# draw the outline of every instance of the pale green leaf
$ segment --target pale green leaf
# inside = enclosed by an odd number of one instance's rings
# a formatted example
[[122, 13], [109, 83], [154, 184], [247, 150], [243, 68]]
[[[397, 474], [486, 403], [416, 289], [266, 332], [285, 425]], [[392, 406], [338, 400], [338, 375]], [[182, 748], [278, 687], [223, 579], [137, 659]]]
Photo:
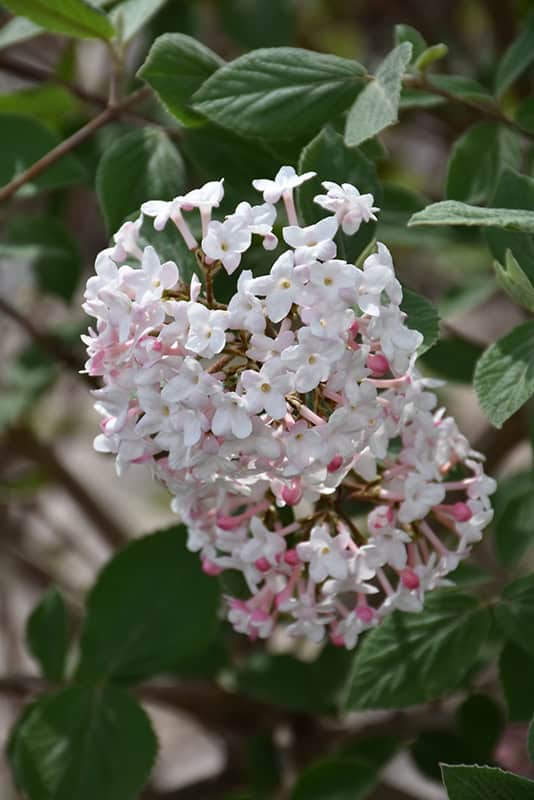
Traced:
[[534, 211], [528, 211], [523, 209], [489, 208], [483, 208], [451, 200], [436, 203], [429, 206], [413, 215], [409, 221], [407, 226], [426, 225], [450, 225], [495, 227], [513, 231], [534, 233]]
[[345, 133], [345, 141], [348, 146], [355, 146], [374, 136], [387, 127], [397, 122], [402, 79], [410, 60], [413, 48], [409, 42], [403, 42], [394, 49], [384, 60], [378, 69], [374, 78], [363, 90], [350, 110], [347, 119]]
[[129, 42], [151, 19], [165, 4], [168, 0], [123, 0], [114, 6], [110, 13], [110, 19], [115, 29], [119, 32], [121, 41], [125, 43]]
[[24, 17], [14, 17], [6, 22], [0, 30], [0, 49], [21, 43], [45, 32], [41, 26], [37, 25], [30, 20]]
[[438, 43], [427, 48], [416, 60], [414, 66], [416, 70], [424, 71], [428, 66], [445, 57], [448, 53], [448, 48], [446, 44], [442, 43]]
[[94, 38], [111, 39], [115, 33], [114, 29], [107, 15], [102, 11], [84, 0], [30, 0], [3, 0], [3, 4], [13, 13], [27, 18], [37, 25], [49, 31], [79, 38]]
[[515, 302], [530, 311], [534, 313], [534, 287], [528, 277], [522, 269], [510, 250], [507, 249], [505, 267], [498, 262], [494, 262], [494, 265], [498, 283], [511, 298]]

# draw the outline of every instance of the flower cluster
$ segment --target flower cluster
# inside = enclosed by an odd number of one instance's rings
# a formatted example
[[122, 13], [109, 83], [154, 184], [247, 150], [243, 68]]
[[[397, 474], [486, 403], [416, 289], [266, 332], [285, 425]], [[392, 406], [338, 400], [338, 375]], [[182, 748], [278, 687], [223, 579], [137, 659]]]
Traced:
[[[87, 372], [104, 380], [95, 394], [102, 419], [96, 450], [115, 454], [118, 471], [142, 462], [172, 492], [174, 509], [188, 526], [188, 548], [199, 552], [204, 571], [212, 576], [228, 570], [241, 572], [247, 596], [227, 598], [228, 617], [235, 629], [252, 637], [268, 638], [276, 625], [285, 625], [289, 634], [352, 648], [362, 632], [377, 625], [391, 610], [420, 611], [426, 592], [440, 585], [479, 540], [492, 515], [488, 497], [496, 487], [482, 470], [481, 459], [437, 403], [432, 381], [421, 377], [414, 364], [423, 336], [408, 326], [401, 307], [402, 293], [388, 249], [381, 243], [360, 268], [337, 257], [337, 231], [350, 235], [376, 215], [372, 195], [361, 195], [353, 185], [327, 182], [315, 201], [328, 214], [309, 227], [299, 225], [293, 191], [315, 173], [299, 174], [284, 166], [273, 180], [254, 180], [253, 185], [264, 197], [256, 207], [244, 201], [224, 220], [211, 219], [223, 196], [223, 181], [213, 182], [168, 202], [145, 202], [138, 220], [125, 223], [96, 261], [96, 275], [88, 280], [84, 308], [98, 322], [84, 339], [88, 350]], [[140, 227], [147, 216], [157, 232], [172, 224], [198, 259], [200, 276], [184, 281], [175, 262], [161, 262], [153, 246], [144, 246]], [[213, 277], [217, 270], [236, 271], [256, 237], [274, 254], [269, 274], [256, 276], [246, 268], [238, 275], [236, 291], [226, 307], [214, 298]], [[191, 219], [202, 232], [198, 242], [190, 227]], [[276, 227], [280, 213], [288, 224]]]

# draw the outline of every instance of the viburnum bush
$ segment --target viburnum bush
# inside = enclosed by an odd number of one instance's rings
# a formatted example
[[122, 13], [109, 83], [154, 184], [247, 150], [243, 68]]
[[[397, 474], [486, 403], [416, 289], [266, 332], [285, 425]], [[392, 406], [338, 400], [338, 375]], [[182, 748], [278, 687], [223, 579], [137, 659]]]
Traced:
[[[5, 224], [0, 245], [0, 321], [11, 323], [2, 341], [0, 502], [3, 510], [2, 670], [0, 689], [13, 723], [6, 740], [14, 797], [29, 800], [397, 800], [534, 800], [534, 480], [532, 469], [534, 370], [534, 99], [534, 17], [523, 4], [451, 3], [369, 4], [239, 0], [3, 0], [12, 17], [0, 11], [0, 70], [7, 76], [0, 100], [0, 196]], [[197, 775], [204, 763], [198, 724], [218, 753], [212, 775]], [[384, 55], [389, 13], [422, 25], [396, 24], [391, 52]], [[174, 733], [191, 718], [191, 751], [175, 746]], [[22, 648], [19, 618], [43, 587], [46, 591], [28, 618]], [[152, 520], [162, 518], [166, 527], [145, 533]]]
[[[337, 257], [336, 232], [353, 235], [379, 211], [371, 194], [361, 195], [355, 185], [325, 181], [314, 202], [329, 213], [310, 226], [299, 225], [294, 191], [317, 174], [283, 166], [273, 179], [252, 180], [265, 202], [252, 206], [245, 200], [221, 221], [211, 218], [223, 199], [223, 180], [210, 182], [170, 201], [148, 200], [135, 221], [126, 222], [114, 236], [114, 245], [100, 253], [85, 293], [84, 310], [98, 321], [85, 340], [89, 357], [87, 374], [104, 379], [104, 387], [95, 391], [102, 432], [95, 441], [97, 451], [115, 453], [119, 475], [130, 465], [143, 463], [173, 494], [173, 508], [188, 526], [187, 548], [200, 553], [204, 573], [215, 576], [228, 569], [242, 573], [251, 597], [225, 596], [234, 629], [253, 638], [268, 638], [279, 624], [290, 634], [320, 643], [327, 633], [333, 644], [353, 649], [361, 635], [394, 610], [421, 612], [426, 592], [448, 583], [444, 578], [466, 557], [493, 516], [489, 498], [496, 483], [482, 472], [483, 455], [474, 451], [430, 390], [441, 382], [421, 376], [415, 362], [424, 335], [409, 328], [390, 252], [381, 242], [359, 267]], [[180, 280], [179, 265], [161, 260], [155, 248], [141, 241], [144, 216], [153, 217], [157, 233], [173, 224], [200, 265], [188, 284]], [[256, 277], [244, 266], [254, 236], [260, 238], [265, 249], [278, 252], [268, 274]], [[231, 275], [240, 269], [236, 289], [227, 306], [216, 301], [213, 276], [221, 268]], [[200, 243], [194, 237], [188, 219], [200, 215]], [[282, 245], [273, 231], [283, 205]], [[351, 519], [355, 509], [363, 522]]]

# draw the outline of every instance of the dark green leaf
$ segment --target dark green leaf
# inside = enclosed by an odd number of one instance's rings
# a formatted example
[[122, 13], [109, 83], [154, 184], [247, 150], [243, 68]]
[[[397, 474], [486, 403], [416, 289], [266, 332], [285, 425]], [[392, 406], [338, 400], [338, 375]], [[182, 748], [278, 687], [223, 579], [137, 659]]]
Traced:
[[528, 131], [534, 132], [534, 97], [529, 97], [520, 104], [515, 113], [515, 119], [518, 124]]
[[[36, 162], [59, 143], [58, 137], [38, 121], [21, 116], [0, 114], [0, 147], [2, 154], [0, 165], [0, 184], [6, 184]], [[28, 194], [37, 189], [51, 189], [77, 183], [83, 180], [85, 173], [79, 161], [71, 154], [67, 154], [29, 183], [19, 192]]]
[[534, 393], [534, 320], [518, 326], [510, 333], [489, 347], [478, 362], [475, 372], [474, 385], [481, 405], [495, 427], [500, 428], [506, 420], [514, 414]]
[[495, 768], [484, 766], [452, 766], [444, 764], [442, 768], [443, 779], [448, 793], [449, 800], [534, 800], [534, 782]]
[[424, 38], [416, 29], [409, 25], [405, 24], [396, 24], [394, 30], [394, 39], [397, 46], [405, 42], [409, 42], [412, 46], [412, 52], [411, 61], [413, 62], [427, 49], [428, 45]]
[[507, 166], [517, 167], [520, 157], [520, 144], [517, 134], [504, 126], [491, 122], [483, 122], [472, 126], [456, 141], [452, 149], [448, 165], [446, 192], [449, 199], [475, 203], [489, 200], [493, 195], [497, 181], [502, 170]]
[[[343, 137], [330, 127], [326, 127], [303, 149], [299, 162], [299, 172], [313, 171], [317, 173], [316, 177], [306, 182], [299, 188], [298, 199], [299, 208], [305, 224], [310, 225], [325, 213], [313, 200], [314, 196], [325, 192], [320, 183], [326, 180], [340, 183], [350, 183], [356, 186], [361, 194], [373, 193], [375, 205], [380, 206], [382, 198], [382, 190], [378, 180], [374, 163], [366, 158], [359, 149], [346, 147]], [[362, 223], [359, 231], [353, 236], [347, 236], [340, 231], [339, 235], [340, 241], [339, 254], [350, 262], [354, 263], [373, 238], [376, 222]]]
[[51, 84], [42, 84], [38, 86], [20, 89], [12, 93], [0, 95], [0, 114], [12, 114], [33, 117], [51, 128], [59, 128], [72, 117], [77, 114], [80, 108], [80, 104], [77, 98], [65, 88]]
[[506, 51], [498, 66], [495, 85], [497, 94], [502, 95], [520, 76], [531, 64], [534, 59], [534, 13], [531, 13], [522, 27], [519, 35]]
[[435, 75], [427, 75], [427, 80], [431, 85], [460, 99], [474, 101], [494, 106], [495, 102], [491, 94], [486, 88], [476, 81], [468, 77], [457, 75]]
[[474, 597], [444, 591], [428, 597], [423, 611], [417, 614], [394, 612], [376, 629], [370, 632], [359, 647], [354, 663], [354, 668], [348, 683], [346, 705], [347, 709], [388, 708], [402, 707], [427, 702], [456, 687], [474, 663], [487, 636], [489, 627], [489, 613]]
[[369, 796], [378, 779], [375, 769], [364, 761], [345, 757], [327, 760], [317, 763], [306, 769], [299, 777], [291, 795], [291, 800], [361, 800]]
[[27, 17], [33, 22], [49, 31], [79, 38], [94, 38], [111, 39], [115, 32], [106, 14], [99, 9], [83, 0], [53, 0], [3, 0], [3, 4], [15, 14]]
[[[495, 229], [490, 229], [485, 232], [486, 240], [495, 259], [502, 265], [506, 265], [506, 254], [509, 249], [521, 270], [525, 272], [530, 281], [534, 283], [534, 238], [529, 233], [513, 233]], [[505, 169], [501, 175], [491, 204], [503, 208], [522, 208], [534, 212], [534, 179], [510, 169]]]
[[236, 671], [233, 677], [238, 691], [269, 703], [297, 710], [331, 711], [335, 708], [339, 692], [343, 686], [353, 657], [349, 652], [335, 648], [327, 647], [315, 661], [309, 663], [298, 660], [288, 655], [279, 655], [273, 656], [263, 653], [254, 654], [245, 665]]
[[414, 66], [415, 70], [425, 71], [430, 65], [443, 58], [448, 54], [448, 46], [443, 43], [438, 43], [427, 48], [416, 60]]
[[[496, 747], [502, 734], [504, 723], [504, 715], [499, 705], [488, 695], [478, 694], [473, 694], [466, 699], [457, 710], [456, 717], [456, 729], [468, 747], [469, 753], [469, 761], [486, 763], [493, 761]], [[456, 761], [443, 754], [441, 761]]]
[[355, 61], [300, 49], [284, 47], [259, 49], [244, 55], [214, 73], [194, 95], [194, 108], [214, 122], [240, 135], [270, 139], [290, 139], [311, 134], [325, 122], [348, 107], [362, 87], [364, 69]]
[[152, 87], [170, 113], [186, 125], [202, 124], [202, 117], [190, 108], [192, 96], [200, 87], [224, 62], [214, 52], [198, 41], [181, 33], [168, 33], [158, 38], [154, 43], [144, 63], [137, 74]]
[[495, 227], [513, 231], [534, 233], [534, 212], [521, 209], [491, 208], [482, 208], [451, 200], [436, 203], [413, 215], [407, 226], [426, 225], [453, 225], [472, 226]]
[[439, 376], [454, 382], [471, 384], [476, 364], [483, 351], [481, 347], [460, 338], [446, 338], [436, 343], [429, 352], [424, 355], [423, 364]]
[[40, 665], [43, 675], [52, 682], [59, 682], [63, 680], [68, 646], [68, 624], [66, 608], [62, 597], [56, 589], [52, 588], [46, 593], [32, 613], [27, 623], [26, 636], [31, 653]]
[[414, 88], [403, 87], [401, 91], [401, 95], [399, 103], [399, 110], [406, 110], [422, 108], [431, 108], [442, 105], [446, 102], [446, 99], [435, 94]]
[[129, 214], [138, 210], [144, 201], [153, 200], [170, 200], [184, 189], [185, 179], [185, 170], [182, 158], [165, 133], [154, 128], [145, 128], [130, 132], [115, 141], [101, 159], [96, 176], [96, 188], [101, 206], [110, 232], [116, 230]]
[[439, 781], [441, 776], [441, 769], [440, 764], [444, 761], [456, 763], [460, 763], [466, 760], [470, 760], [469, 749], [461, 738], [456, 734], [449, 731], [439, 730], [425, 730], [418, 735], [410, 748], [410, 753], [418, 768], [431, 779]]
[[31, 800], [133, 800], [147, 779], [154, 762], [157, 750], [157, 741], [145, 711], [125, 691], [115, 687], [72, 687], [45, 697], [33, 705], [17, 727], [10, 744], [10, 760], [17, 784]]
[[292, 44], [295, 37], [296, 19], [296, 10], [294, 0], [271, 0], [267, 3], [263, 0], [219, 0], [217, 6], [221, 25], [229, 35], [246, 50], [267, 46], [283, 46]]
[[529, 727], [527, 744], [529, 757], [531, 762], [534, 763], [534, 726], [532, 720]]
[[207, 645], [214, 635], [217, 624], [217, 582], [202, 573], [197, 556], [186, 550], [186, 531], [182, 525], [135, 540], [115, 556], [101, 572], [87, 600], [87, 613], [81, 641], [81, 659], [77, 674], [81, 681], [112, 678], [126, 682], [141, 679], [169, 669]]
[[511, 722], [529, 722], [534, 712], [534, 659], [521, 647], [509, 641], [502, 651], [499, 662], [499, 668], [500, 680], [503, 688], [508, 710], [508, 717]]
[[409, 328], [416, 330], [423, 334], [424, 339], [419, 349], [419, 354], [424, 353], [435, 344], [439, 337], [439, 316], [437, 310], [433, 304], [424, 297], [404, 287], [403, 290], [403, 299], [400, 307], [407, 315], [406, 323]]
[[379, 133], [385, 128], [397, 122], [402, 79], [412, 55], [412, 45], [406, 41], [399, 45], [387, 56], [378, 69], [374, 78], [363, 90], [350, 110], [347, 118], [345, 134], [345, 140], [348, 146], [355, 146]]
[[534, 573], [517, 580], [505, 587], [500, 603], [495, 608], [497, 622], [503, 634], [515, 643], [526, 650], [530, 655], [534, 657]]
[[530, 471], [524, 473], [516, 474], [499, 482], [498, 490], [494, 498], [495, 518], [494, 522], [497, 550], [501, 560], [507, 567], [515, 564], [525, 553], [534, 542], [534, 473]]

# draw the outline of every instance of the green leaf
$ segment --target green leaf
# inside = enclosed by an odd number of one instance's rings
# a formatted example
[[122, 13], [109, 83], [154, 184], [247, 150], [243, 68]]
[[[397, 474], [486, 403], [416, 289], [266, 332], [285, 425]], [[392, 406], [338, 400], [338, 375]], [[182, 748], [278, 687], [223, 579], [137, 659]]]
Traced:
[[529, 757], [531, 762], [534, 763], [534, 725], [532, 721], [531, 722], [529, 728], [528, 734], [527, 745]]
[[469, 750], [465, 743], [457, 734], [444, 730], [423, 730], [417, 737], [410, 748], [410, 753], [418, 768], [431, 779], [439, 781], [441, 777], [441, 764], [445, 761], [460, 763], [470, 759]]
[[[6, 184], [36, 162], [59, 143], [59, 138], [46, 127], [37, 121], [23, 116], [0, 114], [0, 148], [3, 156], [0, 162], [0, 185]], [[78, 183], [84, 179], [85, 171], [76, 157], [71, 154], [67, 154], [20, 190], [19, 194], [29, 194], [39, 189], [53, 189]]]
[[[456, 713], [456, 729], [468, 748], [470, 761], [485, 763], [494, 759], [495, 750], [503, 731], [505, 720], [501, 707], [489, 695], [479, 694], [472, 694], [461, 704]], [[450, 759], [442, 756], [441, 761]]]
[[413, 215], [408, 223], [408, 226], [424, 225], [453, 225], [472, 226], [495, 227], [513, 231], [534, 233], [534, 212], [521, 209], [491, 208], [482, 208], [455, 201], [450, 200], [436, 203]]
[[423, 361], [424, 365], [439, 376], [449, 381], [468, 384], [472, 382], [476, 364], [483, 352], [482, 348], [463, 339], [450, 337], [437, 342], [424, 356]]
[[68, 646], [68, 624], [66, 608], [62, 597], [56, 588], [50, 588], [43, 597], [28, 619], [26, 630], [26, 634], [29, 650], [40, 665], [43, 675], [52, 682], [59, 682], [63, 680]]
[[494, 266], [498, 283], [501, 287], [511, 298], [514, 302], [532, 312], [534, 312], [534, 287], [526, 274], [522, 269], [509, 248], [506, 252], [506, 266], [504, 267], [498, 262], [494, 262]]
[[4, 24], [0, 30], [0, 50], [23, 42], [43, 33], [43, 29], [29, 20], [23, 17], [14, 17]]
[[403, 42], [392, 51], [384, 60], [378, 69], [374, 78], [363, 90], [350, 110], [347, 118], [345, 134], [345, 141], [348, 146], [355, 146], [379, 133], [385, 128], [397, 122], [402, 79], [412, 55], [412, 45], [408, 42]]
[[521, 32], [514, 42], [509, 47], [502, 58], [498, 66], [496, 77], [495, 86], [497, 95], [502, 95], [521, 75], [531, 64], [534, 59], [534, 13], [531, 13], [527, 18], [526, 22], [521, 26]]
[[526, 130], [530, 132], [534, 132], [534, 97], [529, 97], [522, 102], [516, 110], [515, 115], [515, 119], [518, 124]]
[[417, 30], [411, 26], [406, 24], [396, 24], [394, 30], [394, 40], [396, 47], [404, 42], [409, 42], [412, 46], [411, 62], [413, 63], [428, 47], [427, 43], [423, 36]]
[[505, 587], [500, 603], [495, 608], [497, 622], [503, 634], [515, 643], [526, 650], [530, 655], [534, 657], [534, 637], [532, 633], [534, 629], [534, 573], [514, 581]]
[[50, 127], [61, 131], [62, 126], [78, 113], [81, 105], [78, 99], [64, 87], [49, 83], [32, 87], [20, 89], [12, 93], [0, 95], [0, 114], [14, 114], [32, 117]]
[[345, 757], [338, 757], [319, 762], [307, 768], [299, 777], [291, 795], [291, 800], [361, 800], [369, 796], [378, 780], [378, 776], [375, 769], [363, 760]]
[[31, 800], [133, 800], [147, 780], [157, 752], [157, 742], [148, 717], [138, 703], [124, 691], [116, 687], [71, 687], [43, 698], [33, 705], [17, 726], [10, 744], [9, 755], [16, 782]]
[[448, 793], [449, 800], [530, 800], [534, 800], [534, 782], [496, 768], [485, 766], [453, 766], [444, 764], [442, 768], [443, 780]]
[[406, 323], [410, 329], [416, 330], [423, 334], [424, 339], [418, 351], [420, 355], [425, 352], [435, 344], [439, 337], [439, 317], [438, 312], [434, 305], [424, 297], [404, 287], [403, 288], [403, 299], [400, 307], [407, 315]]
[[110, 680], [133, 681], [162, 672], [207, 646], [214, 635], [217, 625], [218, 583], [202, 573], [197, 556], [186, 550], [186, 529], [182, 526], [176, 526], [144, 537], [133, 542], [115, 556], [100, 573], [87, 601], [87, 611], [81, 642], [81, 659], [77, 673], [79, 680]]
[[193, 95], [210, 76], [223, 65], [224, 61], [206, 46], [194, 39], [181, 33], [169, 33], [161, 36], [154, 42], [143, 65], [137, 74], [152, 87], [168, 111], [185, 125], [196, 125], [203, 123], [202, 117], [191, 109], [191, 100]]
[[396, 611], [364, 639], [356, 655], [353, 672], [349, 680], [345, 705], [347, 709], [389, 708], [402, 707], [430, 701], [455, 688], [475, 662], [489, 631], [489, 613], [474, 597], [445, 591], [429, 596], [421, 613], [411, 614]]
[[53, 383], [58, 373], [57, 366], [48, 355], [35, 345], [31, 345], [26, 348], [11, 362], [3, 366], [0, 384], [0, 431], [18, 420], [23, 414], [27, 413]]
[[127, 43], [148, 23], [165, 4], [168, 0], [122, 0], [116, 5], [115, 5], [110, 13], [110, 19], [113, 26], [120, 34], [121, 43]]
[[[29, 225], [27, 219], [17, 221], [8, 228], [8, 246], [12, 245], [14, 253], [19, 248], [20, 258], [29, 261], [34, 272], [38, 288], [42, 291], [60, 298], [67, 302], [71, 300], [80, 280], [82, 266], [80, 249], [76, 240], [60, 220], [53, 217], [39, 217], [31, 220]], [[0, 255], [3, 248], [0, 244]]]
[[495, 100], [489, 91], [482, 85], [473, 79], [457, 75], [438, 75], [434, 74], [427, 76], [427, 81], [433, 86], [452, 95], [456, 98], [463, 100], [475, 101], [482, 104], [495, 105]]
[[267, 3], [263, 0], [218, 0], [217, 7], [220, 23], [224, 29], [242, 48], [249, 50], [266, 46], [283, 46], [292, 44], [295, 37], [296, 21], [297, 17], [295, 3], [291, 0], [271, 0]]
[[273, 656], [263, 652], [256, 653], [231, 676], [238, 691], [267, 703], [300, 711], [331, 712], [335, 709], [339, 694], [345, 682], [353, 657], [351, 653], [335, 648], [327, 647], [315, 661], [307, 663], [287, 655], [277, 655]]
[[288, 139], [308, 136], [326, 122], [349, 106], [360, 90], [365, 72], [362, 66], [355, 61], [301, 49], [285, 47], [259, 49], [244, 55], [215, 72], [194, 95], [194, 108], [214, 122], [240, 135], [268, 139]]
[[474, 379], [474, 386], [481, 405], [495, 427], [500, 428], [506, 420], [514, 414], [534, 393], [534, 320], [518, 326], [510, 333], [489, 347], [478, 362]]
[[[369, 193], [373, 194], [375, 204], [380, 207], [382, 198], [382, 189], [378, 179], [374, 163], [366, 158], [359, 149], [346, 147], [343, 137], [328, 125], [303, 149], [299, 162], [299, 172], [315, 171], [317, 176], [303, 184], [298, 191], [298, 203], [305, 225], [312, 225], [324, 212], [313, 200], [314, 196], [325, 192], [320, 183], [326, 180], [342, 183], [347, 182], [356, 186], [361, 194]], [[376, 222], [362, 223], [359, 231], [353, 236], [347, 236], [341, 232], [337, 235], [340, 241], [339, 254], [350, 262], [354, 263], [373, 238], [376, 227]]]
[[442, 105], [446, 102], [445, 98], [439, 96], [419, 89], [403, 86], [401, 90], [401, 95], [399, 105], [399, 111], [422, 108], [431, 108]]
[[[518, 265], [531, 281], [534, 282], [534, 238], [527, 233], [512, 233], [495, 229], [485, 231], [485, 238], [494, 257], [503, 266], [506, 262], [506, 251], [510, 250]], [[520, 207], [534, 212], [534, 179], [508, 168], [501, 173], [491, 205], [506, 208]]]
[[513, 643], [508, 642], [502, 651], [499, 661], [499, 674], [505, 697], [508, 710], [508, 717], [511, 722], [529, 722], [534, 712], [534, 659], [522, 648]]
[[453, 145], [448, 164], [446, 194], [449, 199], [475, 203], [489, 200], [493, 196], [497, 181], [503, 168], [508, 166], [515, 167], [519, 164], [520, 154], [520, 144], [517, 134], [504, 126], [491, 122], [483, 122], [472, 126]]
[[443, 43], [438, 43], [427, 48], [416, 60], [414, 66], [416, 70], [422, 71], [426, 70], [428, 66], [445, 57], [448, 53], [448, 46]]
[[110, 232], [116, 230], [128, 215], [138, 210], [144, 201], [155, 199], [160, 200], [170, 200], [185, 188], [185, 169], [182, 158], [165, 133], [154, 128], [143, 128], [131, 132], [117, 139], [106, 152], [99, 163], [96, 178], [96, 189], [108, 228]]
[[48, 31], [78, 38], [95, 38], [110, 39], [114, 37], [115, 32], [107, 15], [99, 9], [83, 0], [63, 0], [59, 3], [55, 0], [3, 0], [3, 4], [15, 14], [26, 17], [36, 24], [43, 27]]

